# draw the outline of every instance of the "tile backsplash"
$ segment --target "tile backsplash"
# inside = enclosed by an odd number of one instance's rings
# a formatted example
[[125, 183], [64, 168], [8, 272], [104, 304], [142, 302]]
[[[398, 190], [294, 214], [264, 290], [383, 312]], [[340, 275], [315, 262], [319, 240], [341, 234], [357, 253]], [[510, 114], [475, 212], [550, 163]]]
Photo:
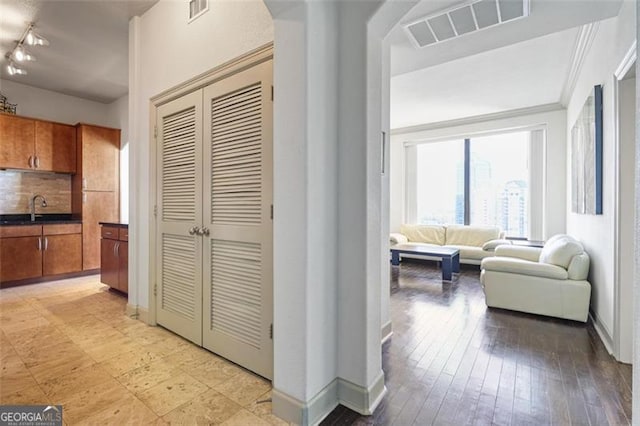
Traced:
[[6, 171], [0, 170], [0, 214], [20, 214], [29, 213], [29, 199], [36, 194], [41, 194], [47, 199], [47, 208], [41, 207], [39, 201], [36, 205], [36, 213], [71, 213], [71, 175], [49, 173]]

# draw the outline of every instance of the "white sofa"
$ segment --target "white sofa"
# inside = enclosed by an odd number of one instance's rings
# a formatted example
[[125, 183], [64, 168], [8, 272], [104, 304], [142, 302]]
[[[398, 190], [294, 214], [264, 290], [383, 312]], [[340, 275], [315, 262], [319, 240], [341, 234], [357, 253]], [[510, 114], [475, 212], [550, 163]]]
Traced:
[[567, 235], [556, 235], [548, 240], [542, 248], [510, 246], [501, 246], [496, 248], [495, 257], [484, 259], [481, 264], [481, 274], [480, 279], [484, 290], [487, 306], [507, 309], [586, 322], [588, 314], [591, 291], [591, 286], [587, 280], [590, 260], [582, 245], [575, 239]]
[[[504, 239], [504, 235], [498, 227], [480, 226], [450, 225], [414, 225], [402, 224], [399, 233], [391, 233], [390, 238], [390, 245], [401, 244], [419, 246], [442, 246], [460, 249], [460, 263], [479, 265], [483, 259], [494, 255], [495, 248], [501, 245], [510, 245], [511, 241]], [[424, 256], [403, 255], [403, 257], [422, 257]]]

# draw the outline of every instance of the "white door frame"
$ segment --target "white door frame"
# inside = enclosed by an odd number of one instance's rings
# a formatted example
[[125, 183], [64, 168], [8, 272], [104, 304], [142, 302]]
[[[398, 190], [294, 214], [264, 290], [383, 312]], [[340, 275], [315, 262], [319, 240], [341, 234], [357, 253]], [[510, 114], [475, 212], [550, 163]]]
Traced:
[[614, 170], [616, 170], [615, 179], [614, 201], [615, 205], [614, 224], [614, 320], [613, 343], [613, 354], [616, 359], [622, 362], [631, 363], [633, 359], [633, 354], [627, 355], [622, 353], [622, 340], [633, 339], [633, 332], [629, 335], [622, 336], [620, 328], [621, 322], [629, 319], [622, 318], [621, 311], [621, 307], [623, 300], [621, 288], [622, 284], [620, 279], [621, 269], [621, 257], [623, 250], [620, 237], [622, 229], [621, 217], [622, 213], [622, 198], [620, 191], [622, 174], [620, 164], [620, 135], [619, 84], [624, 78], [636, 61], [637, 57], [637, 43], [635, 40], [632, 45], [614, 73], [613, 80], [614, 101], [613, 103], [615, 124], [614, 125]]

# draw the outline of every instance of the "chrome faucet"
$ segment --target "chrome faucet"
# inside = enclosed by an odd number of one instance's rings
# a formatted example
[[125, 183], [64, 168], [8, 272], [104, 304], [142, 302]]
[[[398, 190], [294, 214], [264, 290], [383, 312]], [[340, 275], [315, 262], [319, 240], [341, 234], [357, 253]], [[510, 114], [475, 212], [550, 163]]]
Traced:
[[37, 194], [30, 199], [30, 203], [31, 221], [34, 222], [35, 220], [35, 209], [36, 201], [37, 197], [42, 199], [41, 206], [43, 207], [47, 207], [47, 204], [46, 199], [43, 195]]

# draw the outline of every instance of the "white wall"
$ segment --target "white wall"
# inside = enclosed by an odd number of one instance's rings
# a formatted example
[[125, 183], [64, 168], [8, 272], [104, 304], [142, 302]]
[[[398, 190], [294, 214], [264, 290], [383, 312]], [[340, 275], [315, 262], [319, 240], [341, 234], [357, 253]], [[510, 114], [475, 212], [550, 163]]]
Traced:
[[635, 161], [636, 155], [635, 138], [635, 106], [636, 81], [634, 77], [619, 82], [618, 90], [619, 132], [619, 168], [620, 172], [619, 185], [619, 244], [617, 252], [617, 258], [619, 269], [617, 280], [620, 294], [619, 331], [619, 349], [618, 360], [631, 364], [633, 356], [633, 307], [634, 257], [626, 254], [634, 252], [635, 205], [636, 199], [634, 190], [636, 178], [635, 173]]
[[615, 127], [613, 77], [615, 71], [635, 39], [635, 23], [634, 2], [626, 1], [622, 5], [619, 16], [600, 22], [592, 45], [585, 59], [567, 108], [567, 141], [571, 136], [571, 129], [587, 98], [597, 84], [603, 84], [603, 215], [579, 215], [571, 212], [570, 194], [570, 143], [567, 148], [567, 232], [582, 241], [591, 258], [589, 280], [592, 285], [591, 311], [605, 343], [610, 344], [614, 333], [614, 277], [615, 260], [614, 256], [615, 210], [615, 156], [614, 135]]
[[152, 191], [151, 182], [155, 179], [150, 168], [150, 98], [164, 91], [273, 40], [273, 27], [271, 17], [263, 1], [211, 1], [208, 12], [188, 24], [188, 2], [160, 1], [142, 16], [132, 20], [130, 25], [129, 60], [130, 73], [129, 110], [130, 175], [133, 185], [130, 200], [130, 221], [134, 254], [130, 283], [134, 283], [130, 289], [129, 302], [148, 308], [149, 271], [150, 257], [149, 248]]
[[542, 235], [532, 237], [545, 239], [555, 234], [565, 232], [566, 176], [566, 112], [562, 108], [550, 111], [538, 112], [532, 109], [528, 112], [504, 113], [484, 118], [475, 118], [425, 126], [423, 131], [415, 128], [393, 130], [391, 141], [391, 181], [390, 228], [392, 232], [397, 232], [405, 219], [405, 161], [404, 142], [413, 142], [434, 139], [456, 138], [495, 131], [542, 126], [546, 127], [546, 145], [542, 153], [544, 159], [543, 176], [539, 176], [541, 185], [543, 185], [543, 216]]
[[106, 126], [113, 126], [109, 112], [109, 105], [102, 103], [88, 100], [26, 85], [7, 80], [0, 80], [0, 91], [7, 97], [9, 102], [18, 104], [17, 114], [29, 117], [53, 121], [74, 125], [80, 122]]

